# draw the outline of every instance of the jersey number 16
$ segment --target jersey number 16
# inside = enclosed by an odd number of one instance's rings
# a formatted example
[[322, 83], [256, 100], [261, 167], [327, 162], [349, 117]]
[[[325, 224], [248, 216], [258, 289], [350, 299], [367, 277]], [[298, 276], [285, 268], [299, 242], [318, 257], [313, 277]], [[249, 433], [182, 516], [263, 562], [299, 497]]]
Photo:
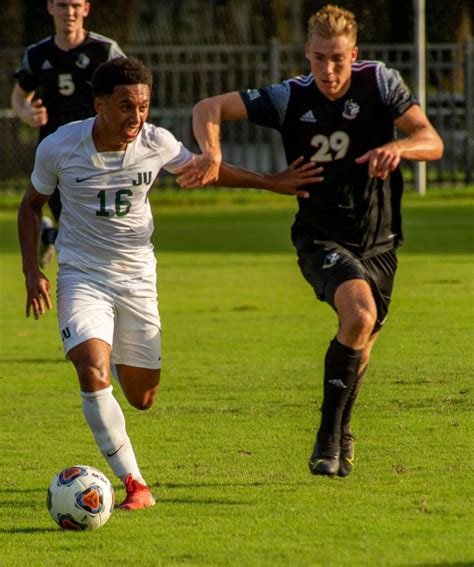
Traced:
[[[115, 215], [118, 217], [122, 217], [127, 215], [132, 207], [132, 203], [124, 197], [132, 197], [134, 193], [130, 190], [124, 189], [122, 190], [118, 190], [115, 195]], [[96, 213], [96, 216], [107, 217], [111, 217], [111, 212], [106, 209], [106, 190], [102, 190], [96, 195], [99, 200], [99, 209]]]

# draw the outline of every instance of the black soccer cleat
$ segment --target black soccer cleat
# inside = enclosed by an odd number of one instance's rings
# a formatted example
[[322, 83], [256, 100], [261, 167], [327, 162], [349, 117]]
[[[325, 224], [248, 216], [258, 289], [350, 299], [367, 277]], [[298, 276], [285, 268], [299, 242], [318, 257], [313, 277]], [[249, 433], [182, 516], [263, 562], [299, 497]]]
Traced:
[[336, 435], [329, 435], [324, 433], [318, 432], [316, 442], [308, 464], [311, 473], [315, 475], [329, 476], [332, 477], [338, 474], [340, 466], [340, 437]]
[[340, 449], [340, 460], [339, 465], [338, 476], [343, 477], [347, 476], [352, 471], [354, 464], [354, 438], [350, 432], [342, 432], [341, 438]]

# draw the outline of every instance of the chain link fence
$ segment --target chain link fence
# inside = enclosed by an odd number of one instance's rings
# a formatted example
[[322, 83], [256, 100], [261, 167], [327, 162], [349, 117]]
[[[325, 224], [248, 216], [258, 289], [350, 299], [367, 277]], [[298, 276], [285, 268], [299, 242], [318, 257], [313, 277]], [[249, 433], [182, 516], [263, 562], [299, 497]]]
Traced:
[[[274, 38], [266, 45], [154, 45], [125, 47], [126, 53], [141, 59], [154, 71], [154, 85], [150, 121], [169, 129], [187, 146], [198, 151], [192, 134], [191, 115], [193, 105], [202, 98], [229, 91], [258, 87], [300, 74], [309, 72], [301, 44], [295, 45], [282, 44]], [[438, 184], [473, 183], [474, 135], [474, 41], [470, 39], [462, 43], [430, 44], [427, 50], [427, 114], [445, 141], [445, 154], [441, 161], [428, 163], [428, 180]], [[10, 93], [13, 86], [13, 73], [21, 58], [22, 50], [0, 49], [0, 76], [12, 78], [0, 81], [0, 121], [3, 134], [3, 158], [0, 162], [0, 180], [21, 185], [31, 172], [38, 132], [21, 123], [9, 108]], [[285, 161], [278, 134], [243, 121], [224, 124], [222, 135], [225, 161], [264, 172], [274, 171], [284, 167]], [[360, 44], [360, 58], [384, 61], [400, 71], [410, 86], [415, 84], [415, 56], [413, 44]], [[409, 171], [412, 165], [405, 164]]]

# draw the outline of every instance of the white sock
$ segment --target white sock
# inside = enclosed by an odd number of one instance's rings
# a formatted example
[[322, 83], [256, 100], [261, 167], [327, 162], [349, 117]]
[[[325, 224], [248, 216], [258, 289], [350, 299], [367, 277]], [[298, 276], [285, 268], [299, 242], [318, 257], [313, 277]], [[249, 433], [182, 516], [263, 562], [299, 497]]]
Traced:
[[140, 483], [146, 484], [140, 472], [132, 446], [126, 431], [124, 415], [120, 406], [112, 393], [114, 387], [110, 386], [104, 389], [94, 392], [81, 392], [84, 416], [95, 438], [98, 447], [114, 473], [123, 481], [129, 474]]

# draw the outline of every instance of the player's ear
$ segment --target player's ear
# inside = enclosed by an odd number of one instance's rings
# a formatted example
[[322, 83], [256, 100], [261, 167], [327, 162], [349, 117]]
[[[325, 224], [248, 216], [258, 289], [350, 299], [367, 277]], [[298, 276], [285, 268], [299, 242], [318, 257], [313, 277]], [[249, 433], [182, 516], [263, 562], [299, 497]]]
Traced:
[[47, 3], [47, 8], [49, 15], [54, 16], [54, 10], [53, 12], [54, 4], [53, 0], [48, 0]]
[[84, 7], [83, 17], [87, 17], [89, 15], [91, 6], [89, 2], [86, 1]]
[[94, 108], [97, 114], [99, 114], [103, 108], [104, 106], [104, 101], [102, 97], [95, 97], [94, 102]]
[[310, 53], [310, 49], [309, 42], [306, 42], [305, 45], [305, 56], [308, 61], [311, 61]]
[[352, 62], [355, 62], [357, 60], [358, 54], [359, 51], [357, 46], [355, 46], [352, 53]]

